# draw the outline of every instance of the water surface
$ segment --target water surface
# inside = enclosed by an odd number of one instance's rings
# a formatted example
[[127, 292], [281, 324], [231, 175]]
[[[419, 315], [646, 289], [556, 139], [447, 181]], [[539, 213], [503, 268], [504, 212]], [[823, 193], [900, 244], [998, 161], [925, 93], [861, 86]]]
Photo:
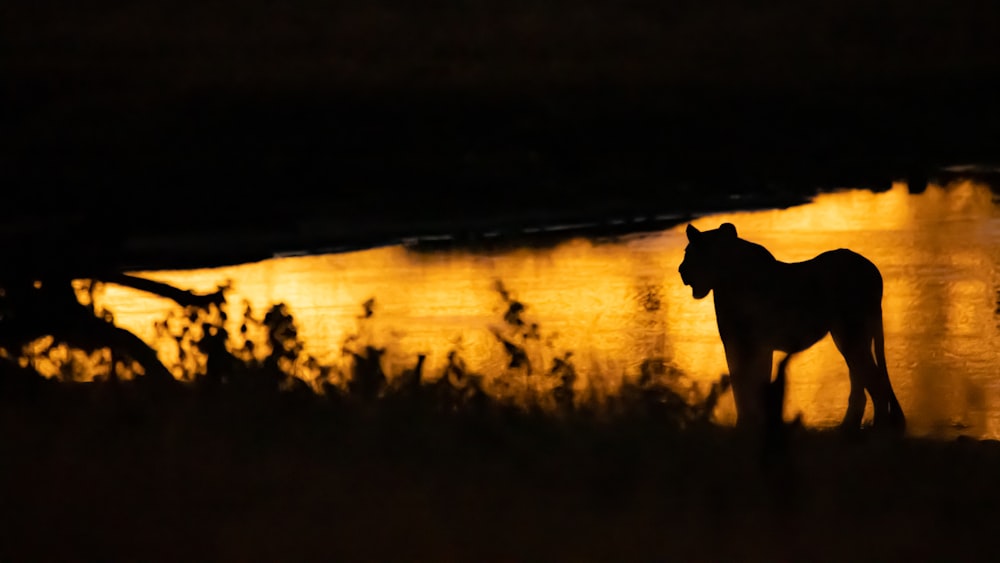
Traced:
[[[448, 364], [449, 352], [457, 352], [469, 370], [485, 375], [497, 394], [544, 393], [545, 377], [531, 377], [524, 366], [513, 370], [498, 336], [524, 346], [536, 376], [548, 370], [555, 358], [569, 358], [580, 377], [576, 385], [581, 399], [615, 393], [621, 382], [647, 372], [660, 377], [683, 375], [684, 383], [702, 391], [727, 371], [710, 298], [695, 302], [677, 273], [686, 243], [683, 224], [673, 229], [609, 241], [573, 240], [551, 248], [532, 248], [490, 253], [454, 250], [417, 253], [400, 245], [342, 254], [280, 258], [227, 268], [140, 274], [190, 289], [208, 291], [230, 279], [230, 311], [238, 312], [244, 299], [259, 313], [274, 302], [286, 302], [297, 322], [308, 352], [329, 365], [345, 365], [344, 348], [364, 343], [387, 349], [382, 362], [390, 376], [414, 364], [418, 354], [425, 354], [427, 378], [438, 377]], [[1000, 278], [1000, 212], [987, 187], [966, 181], [912, 195], [901, 184], [884, 193], [854, 190], [822, 195], [812, 203], [788, 209], [708, 215], [692, 222], [700, 229], [716, 228], [722, 222], [734, 222], [741, 237], [765, 245], [781, 261], [799, 261], [833, 248], [850, 248], [872, 259], [885, 278], [884, 316], [887, 363], [894, 387], [909, 421], [911, 433], [1000, 437], [1000, 318], [997, 313]], [[834, 426], [844, 414], [848, 391], [847, 368], [828, 337], [790, 363], [787, 416], [801, 415], [806, 424]], [[171, 303], [128, 289], [107, 285], [98, 296], [99, 303], [114, 312], [116, 322], [153, 343], [155, 322], [167, 316]], [[522, 328], [503, 320], [512, 300], [524, 304]], [[735, 415], [730, 397], [717, 410], [719, 420], [730, 423]], [[371, 317], [364, 319], [364, 302], [374, 298]]]

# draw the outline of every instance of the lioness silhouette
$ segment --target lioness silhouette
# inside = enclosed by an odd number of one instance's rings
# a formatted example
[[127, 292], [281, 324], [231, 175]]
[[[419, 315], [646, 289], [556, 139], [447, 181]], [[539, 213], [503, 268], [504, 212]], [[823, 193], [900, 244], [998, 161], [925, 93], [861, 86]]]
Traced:
[[718, 229], [701, 231], [689, 224], [687, 228], [688, 245], [679, 272], [685, 285], [691, 286], [694, 299], [701, 299], [713, 292], [718, 327], [730, 373], [737, 413], [737, 427], [765, 423], [767, 399], [761, 395], [770, 381], [774, 350], [792, 354], [806, 350], [830, 332], [849, 369], [850, 389], [847, 410], [840, 426], [847, 431], [860, 429], [865, 408], [867, 391], [873, 402], [875, 428], [887, 428], [902, 433], [905, 428], [905, 418], [890, 383], [885, 358], [881, 303], [883, 292], [883, 280], [877, 267], [865, 257], [846, 249], [828, 251], [804, 262], [788, 263], [779, 261], [763, 246], [739, 238], [734, 224], [724, 223]]

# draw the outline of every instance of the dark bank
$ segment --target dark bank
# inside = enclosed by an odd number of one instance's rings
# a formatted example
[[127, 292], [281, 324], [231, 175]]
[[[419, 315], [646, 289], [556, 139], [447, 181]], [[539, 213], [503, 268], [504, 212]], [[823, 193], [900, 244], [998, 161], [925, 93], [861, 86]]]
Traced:
[[730, 206], [733, 193], [765, 206], [799, 200], [821, 188], [852, 186], [886, 187], [895, 179], [922, 186], [946, 165], [996, 162], [998, 116], [993, 97], [998, 81], [997, 8], [969, 0], [942, 7], [895, 2], [783, 3], [753, 8], [725, 0], [704, 3], [518, 2], [417, 6], [399, 2], [325, 4], [302, 0], [283, 6], [218, 2], [173, 4], [99, 2], [86, 7], [52, 0], [8, 5], [1, 35], [5, 53], [3, 172], [7, 262], [30, 269], [200, 267], [260, 257], [276, 250], [363, 245], [403, 236], [451, 230], [473, 233], [503, 226], [603, 219], [610, 214], [643, 215], [687, 213]]

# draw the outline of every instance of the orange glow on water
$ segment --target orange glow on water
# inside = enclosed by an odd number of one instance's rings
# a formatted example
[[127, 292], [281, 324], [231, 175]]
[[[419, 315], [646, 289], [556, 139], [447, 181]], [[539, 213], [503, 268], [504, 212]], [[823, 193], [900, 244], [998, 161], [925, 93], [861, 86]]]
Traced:
[[[497, 393], [512, 393], [541, 381], [511, 374], [494, 331], [519, 338], [502, 320], [506, 304], [495, 286], [498, 281], [525, 307], [524, 320], [537, 324], [540, 338], [523, 340], [535, 372], [543, 372], [568, 352], [580, 377], [579, 388], [613, 394], [622, 380], [637, 377], [646, 361], [660, 362], [680, 371], [703, 389], [727, 371], [710, 298], [695, 302], [676, 272], [686, 243], [682, 225], [667, 231], [600, 244], [578, 239], [552, 248], [478, 254], [459, 251], [416, 253], [397, 246], [344, 254], [285, 258], [226, 268], [141, 274], [185, 288], [208, 292], [230, 279], [229, 308], [233, 332], [244, 299], [260, 314], [271, 303], [286, 302], [295, 318], [308, 352], [328, 365], [344, 365], [343, 345], [351, 335], [385, 350], [384, 367], [391, 375], [413, 365], [418, 354], [426, 354], [425, 372], [431, 380], [443, 372], [449, 351], [458, 350], [470, 370], [490, 377]], [[732, 221], [742, 237], [764, 245], [780, 260], [797, 262], [833, 248], [848, 247], [872, 259], [885, 278], [884, 316], [889, 373], [915, 433], [967, 425], [981, 436], [1000, 436], [1000, 384], [995, 380], [1000, 358], [1000, 330], [995, 310], [1000, 277], [1000, 218], [988, 188], [969, 182], [910, 195], [901, 184], [886, 192], [850, 191], [821, 195], [811, 204], [787, 209], [723, 214], [699, 218], [692, 223], [705, 230]], [[801, 413], [808, 424], [827, 425], [838, 423], [847, 404], [847, 369], [829, 338], [794, 359], [790, 367], [787, 415]], [[94, 299], [113, 312], [117, 323], [153, 343], [153, 323], [166, 317], [172, 303], [127, 289], [106, 285]], [[721, 404], [716, 416], [725, 422], [734, 418], [730, 399]], [[362, 302], [375, 298], [374, 315], [361, 321]]]

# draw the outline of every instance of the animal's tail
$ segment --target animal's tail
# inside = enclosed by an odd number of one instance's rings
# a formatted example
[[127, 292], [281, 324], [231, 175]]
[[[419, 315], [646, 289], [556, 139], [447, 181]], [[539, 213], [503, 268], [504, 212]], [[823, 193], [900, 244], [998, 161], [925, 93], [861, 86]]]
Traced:
[[885, 356], [884, 345], [884, 333], [881, 306], [873, 330], [873, 344], [875, 360], [881, 373], [884, 377], [888, 378], [888, 374]]
[[905, 427], [905, 419], [900, 405], [891, 386], [889, 379], [885, 355], [884, 342], [884, 333], [881, 307], [879, 307], [877, 318], [875, 320], [875, 326], [872, 327], [873, 335], [873, 350], [875, 359], [879, 372], [879, 377], [888, 394], [889, 408], [889, 418], [893, 421], [893, 425], [898, 427], [902, 431]]
[[786, 377], [787, 365], [793, 354], [786, 354], [784, 358], [779, 362], [775, 378], [768, 386], [766, 396], [767, 397], [766, 414], [772, 422], [781, 423], [783, 420], [783, 410], [786, 386]]
[[789, 353], [779, 362], [775, 379], [767, 384], [764, 395], [765, 399], [765, 406], [764, 449], [765, 459], [769, 458], [784, 451], [786, 446], [787, 432], [783, 417], [786, 382], [786, 375], [787, 365], [793, 354]]
[[772, 383], [772, 388], [776, 398], [783, 399], [786, 385], [786, 377], [787, 365], [793, 354], [788, 353], [779, 363], [774, 381]]

